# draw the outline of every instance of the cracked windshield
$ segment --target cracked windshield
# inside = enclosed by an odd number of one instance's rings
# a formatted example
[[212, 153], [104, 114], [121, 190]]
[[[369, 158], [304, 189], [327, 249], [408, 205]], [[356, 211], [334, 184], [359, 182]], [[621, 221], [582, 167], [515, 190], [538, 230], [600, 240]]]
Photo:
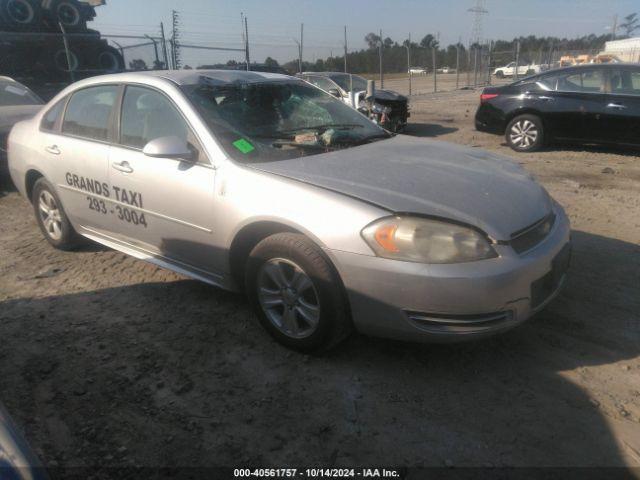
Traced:
[[255, 83], [241, 82], [228, 83], [217, 85], [205, 77], [198, 84], [183, 86], [184, 90], [229, 155], [240, 162], [255, 162], [288, 159], [352, 147], [388, 138], [392, 136], [358, 112], [317, 88], [297, 81], [275, 81]]

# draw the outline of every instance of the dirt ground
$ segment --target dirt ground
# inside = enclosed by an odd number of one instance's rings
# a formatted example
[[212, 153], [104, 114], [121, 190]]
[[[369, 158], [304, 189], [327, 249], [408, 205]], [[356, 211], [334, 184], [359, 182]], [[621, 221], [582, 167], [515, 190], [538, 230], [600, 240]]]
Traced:
[[276, 345], [258, 325], [243, 298], [170, 273], [104, 248], [92, 246], [67, 254], [51, 249], [38, 231], [29, 204], [10, 189], [0, 199], [0, 398], [48, 466], [263, 466], [310, 465], [318, 466], [393, 465], [420, 466], [601, 466], [640, 467], [640, 152], [569, 146], [553, 147], [539, 154], [515, 155], [499, 137], [473, 131], [472, 121], [479, 93], [470, 91], [415, 97], [409, 134], [466, 144], [508, 155], [533, 173], [566, 209], [573, 223], [574, 257], [566, 291], [542, 313], [522, 327], [494, 339], [461, 345], [419, 345], [355, 336], [333, 353], [320, 357], [301, 356]]

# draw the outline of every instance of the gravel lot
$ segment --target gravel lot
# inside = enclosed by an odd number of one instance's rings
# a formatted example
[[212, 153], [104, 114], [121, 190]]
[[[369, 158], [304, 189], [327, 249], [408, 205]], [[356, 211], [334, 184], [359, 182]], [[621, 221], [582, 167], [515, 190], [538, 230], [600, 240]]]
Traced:
[[479, 93], [467, 91], [415, 97], [409, 134], [472, 145], [508, 155], [531, 171], [566, 208], [574, 226], [574, 261], [566, 290], [545, 312], [515, 331], [488, 341], [451, 346], [415, 345], [356, 336], [334, 352], [322, 357], [300, 356], [277, 346], [257, 324], [243, 298], [181, 277], [101, 247], [91, 246], [73, 254], [50, 249], [37, 229], [29, 204], [7, 186], [0, 200], [0, 397], [46, 464], [60, 467], [253, 465], [258, 466], [312, 465], [503, 466], [640, 466], [640, 161], [638, 152], [564, 146], [534, 154], [516, 155], [503, 145], [503, 138], [475, 132], [471, 124]]

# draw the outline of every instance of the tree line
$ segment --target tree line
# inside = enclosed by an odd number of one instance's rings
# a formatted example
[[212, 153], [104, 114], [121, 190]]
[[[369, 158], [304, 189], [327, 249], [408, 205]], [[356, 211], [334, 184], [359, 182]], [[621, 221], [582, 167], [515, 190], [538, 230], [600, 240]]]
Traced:
[[[572, 39], [556, 37], [521, 36], [510, 40], [497, 40], [490, 44], [466, 46], [460, 43], [442, 46], [434, 34], [427, 34], [418, 43], [405, 40], [400, 44], [389, 37], [383, 38], [372, 32], [365, 36], [366, 48], [347, 54], [347, 68], [350, 73], [373, 73], [379, 71], [379, 50], [382, 49], [384, 73], [406, 72], [408, 65], [407, 52], [411, 59], [411, 66], [432, 69], [434, 54], [436, 68], [448, 67], [455, 68], [457, 63], [462, 70], [470, 69], [477, 60], [476, 53], [487, 56], [490, 48], [492, 65], [498, 65], [514, 61], [516, 48], [519, 43], [519, 58], [522, 63], [546, 63], [553, 52], [582, 52], [597, 53], [603, 49], [605, 42], [613, 39], [611, 34], [596, 35], [592, 34]], [[333, 56], [313, 62], [304, 61], [302, 67], [303, 71], [344, 71], [344, 56]], [[640, 18], [634, 13], [626, 16], [620, 26], [623, 34], [617, 38], [632, 37], [640, 28]], [[281, 65], [290, 72], [297, 72], [299, 67], [298, 58]], [[274, 59], [268, 58], [270, 65], [278, 65]]]

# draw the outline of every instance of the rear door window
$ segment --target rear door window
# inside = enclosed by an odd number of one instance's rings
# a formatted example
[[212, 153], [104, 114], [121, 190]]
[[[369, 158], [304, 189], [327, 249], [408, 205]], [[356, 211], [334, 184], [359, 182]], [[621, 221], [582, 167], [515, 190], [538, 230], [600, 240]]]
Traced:
[[88, 139], [103, 141], [109, 140], [110, 121], [112, 112], [119, 92], [119, 86], [106, 85], [83, 89], [72, 95], [67, 108], [62, 129], [63, 133]]
[[44, 116], [41, 123], [41, 129], [47, 131], [54, 131], [59, 129], [59, 122], [60, 118], [63, 113], [67, 98], [65, 98], [56, 103]]
[[604, 83], [604, 77], [602, 69], [586, 69], [579, 71], [575, 71], [566, 75], [563, 75], [558, 78], [557, 86], [557, 90], [563, 92], [595, 93], [599, 93], [603, 91]]
[[635, 95], [640, 96], [640, 69], [622, 69], [618, 70], [612, 70], [610, 76], [611, 93], [627, 95]]

